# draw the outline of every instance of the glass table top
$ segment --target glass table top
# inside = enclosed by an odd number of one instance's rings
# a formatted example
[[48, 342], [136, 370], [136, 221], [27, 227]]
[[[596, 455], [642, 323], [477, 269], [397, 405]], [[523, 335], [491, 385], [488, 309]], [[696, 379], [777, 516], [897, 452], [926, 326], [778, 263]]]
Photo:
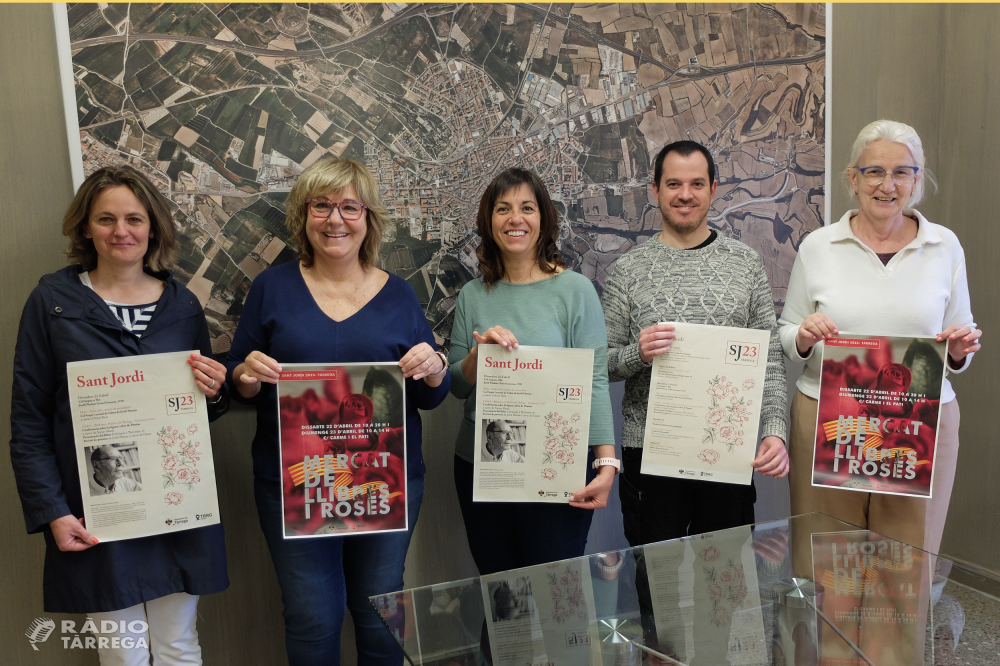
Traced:
[[430, 666], [638, 666], [642, 664], [698, 666], [825, 666], [1000, 665], [1000, 581], [943, 558], [820, 514], [807, 514], [785, 520], [737, 528], [378, 596], [370, 599], [411, 664]]

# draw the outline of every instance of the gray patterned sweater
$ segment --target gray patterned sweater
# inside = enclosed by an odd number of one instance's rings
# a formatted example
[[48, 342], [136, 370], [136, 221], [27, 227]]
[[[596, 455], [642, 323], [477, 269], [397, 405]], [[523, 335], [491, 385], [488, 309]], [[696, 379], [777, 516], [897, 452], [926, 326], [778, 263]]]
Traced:
[[761, 437], [775, 435], [786, 441], [787, 425], [786, 383], [781, 344], [778, 337], [772, 295], [761, 258], [752, 248], [721, 235], [703, 249], [677, 250], [660, 242], [657, 235], [618, 259], [602, 297], [608, 335], [608, 359], [609, 381], [626, 381], [622, 411], [624, 419], [622, 442], [625, 447], [642, 448], [652, 366], [641, 362], [638, 343], [640, 331], [658, 322], [669, 321], [771, 330], [763, 397]]

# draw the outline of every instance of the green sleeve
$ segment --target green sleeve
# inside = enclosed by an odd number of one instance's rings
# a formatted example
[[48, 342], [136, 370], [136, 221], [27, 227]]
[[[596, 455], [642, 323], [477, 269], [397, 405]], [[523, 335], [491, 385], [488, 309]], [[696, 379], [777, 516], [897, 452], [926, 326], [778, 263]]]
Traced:
[[465, 303], [471, 282], [460, 291], [455, 311], [451, 336], [451, 346], [449, 352], [450, 371], [452, 375], [451, 394], [458, 398], [464, 400], [474, 391], [475, 387], [467, 381], [461, 367], [461, 363], [471, 351], [472, 332], [468, 328], [465, 315]]
[[612, 412], [608, 382], [608, 361], [607, 330], [600, 300], [592, 283], [582, 276], [578, 287], [578, 309], [574, 329], [571, 333], [572, 346], [578, 348], [590, 348], [594, 350], [594, 359], [589, 442], [590, 446], [615, 444]]

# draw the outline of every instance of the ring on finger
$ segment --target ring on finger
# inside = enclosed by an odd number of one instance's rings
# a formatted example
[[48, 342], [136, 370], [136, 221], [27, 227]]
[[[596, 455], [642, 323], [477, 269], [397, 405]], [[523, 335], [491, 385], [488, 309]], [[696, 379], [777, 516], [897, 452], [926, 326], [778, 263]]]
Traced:
[[208, 388], [210, 389], [214, 388], [214, 387], [216, 383], [216, 379], [214, 378], [212, 378], [212, 383], [210, 384]]

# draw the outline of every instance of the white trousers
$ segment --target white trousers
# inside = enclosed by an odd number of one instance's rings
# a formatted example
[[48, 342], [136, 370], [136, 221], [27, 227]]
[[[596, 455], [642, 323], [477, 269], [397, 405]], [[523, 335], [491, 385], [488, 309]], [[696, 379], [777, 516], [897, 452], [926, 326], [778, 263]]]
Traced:
[[[125, 633], [100, 634], [102, 637], [119, 638], [118, 645], [128, 636], [130, 648], [97, 645], [101, 666], [149, 666], [151, 656], [155, 666], [203, 666], [197, 631], [197, 606], [199, 597], [183, 593], [176, 593], [121, 610], [103, 613], [92, 613], [88, 615], [100, 627], [103, 620], [116, 622], [119, 629], [125, 626]], [[129, 624], [140, 620], [148, 625], [148, 632], [135, 634], [129, 632]], [[149, 647], [135, 646], [141, 637]], [[143, 626], [133, 624], [132, 629]]]

